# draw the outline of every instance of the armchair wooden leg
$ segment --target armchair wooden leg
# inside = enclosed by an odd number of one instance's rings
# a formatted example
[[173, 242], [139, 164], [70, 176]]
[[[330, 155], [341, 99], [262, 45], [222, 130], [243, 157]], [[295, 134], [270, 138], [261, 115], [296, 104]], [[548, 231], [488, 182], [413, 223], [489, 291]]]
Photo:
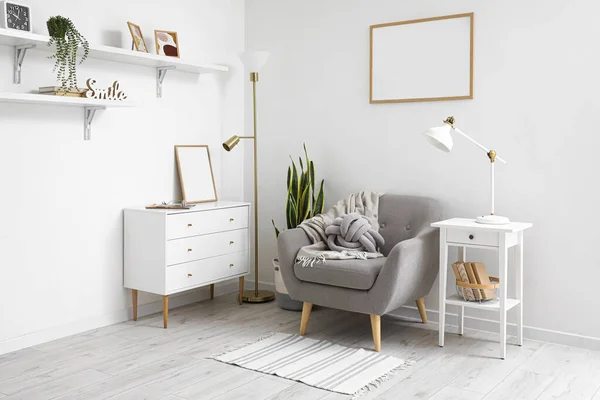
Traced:
[[300, 335], [305, 335], [307, 327], [308, 322], [312, 308], [312, 303], [304, 302], [303, 305], [301, 320], [300, 329]]
[[376, 352], [380, 352], [381, 350], [381, 317], [378, 315], [371, 314], [370, 316], [373, 338], [374, 344], [374, 348]]
[[421, 318], [423, 323], [426, 324], [428, 323], [427, 314], [424, 301], [424, 298], [419, 298], [421, 299], [417, 299], [416, 302]]
[[214, 294], [215, 286], [216, 285], [212, 284], [210, 286], [210, 299], [214, 299]]

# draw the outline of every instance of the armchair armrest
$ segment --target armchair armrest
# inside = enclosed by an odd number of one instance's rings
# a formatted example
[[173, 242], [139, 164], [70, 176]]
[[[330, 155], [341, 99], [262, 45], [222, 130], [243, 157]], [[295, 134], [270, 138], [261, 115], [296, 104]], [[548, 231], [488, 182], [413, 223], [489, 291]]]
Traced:
[[301, 281], [295, 276], [294, 268], [295, 260], [299, 250], [303, 247], [311, 244], [310, 240], [302, 228], [296, 228], [294, 229], [289, 229], [281, 232], [277, 241], [278, 247], [278, 256], [281, 273], [283, 280], [290, 295], [293, 299], [297, 288], [301, 285]]
[[382, 315], [399, 307], [406, 303], [423, 297], [428, 294], [434, 282], [439, 270], [439, 234], [436, 228], [426, 227], [416, 237], [397, 243], [392, 249], [375, 283], [369, 292], [369, 296], [377, 306]]

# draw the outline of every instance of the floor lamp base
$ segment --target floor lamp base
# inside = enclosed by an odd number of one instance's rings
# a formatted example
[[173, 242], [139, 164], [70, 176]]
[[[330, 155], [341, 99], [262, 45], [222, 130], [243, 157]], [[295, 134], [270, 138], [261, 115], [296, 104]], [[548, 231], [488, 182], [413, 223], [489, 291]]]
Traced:
[[248, 303], [264, 303], [272, 301], [275, 299], [275, 295], [273, 292], [265, 290], [259, 290], [257, 293], [253, 290], [245, 290], [242, 295], [242, 301]]
[[509, 218], [501, 216], [493, 215], [487, 215], [483, 216], [479, 216], [476, 218], [476, 222], [481, 224], [496, 225], [502, 225], [510, 223], [510, 222]]

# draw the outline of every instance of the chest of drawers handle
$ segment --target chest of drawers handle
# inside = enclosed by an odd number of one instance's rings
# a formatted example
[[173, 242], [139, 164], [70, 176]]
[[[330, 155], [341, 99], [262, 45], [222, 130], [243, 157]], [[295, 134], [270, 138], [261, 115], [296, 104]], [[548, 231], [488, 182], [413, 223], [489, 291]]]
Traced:
[[234, 241], [230, 241], [229, 244], [232, 245], [234, 244]]
[[234, 218], [230, 218], [229, 221], [230, 222], [234, 222]]
[[474, 239], [474, 235], [470, 234], [472, 235], [469, 235], [469, 239], [472, 240]]
[[193, 275], [190, 273], [187, 274], [188, 277], [192, 277]]
[[192, 227], [194, 225], [190, 223], [187, 224], [188, 227]]
[[187, 249], [188, 252], [192, 252], [194, 250], [190, 248]]
[[230, 264], [229, 266], [230, 268], [234, 266], [234, 264]]

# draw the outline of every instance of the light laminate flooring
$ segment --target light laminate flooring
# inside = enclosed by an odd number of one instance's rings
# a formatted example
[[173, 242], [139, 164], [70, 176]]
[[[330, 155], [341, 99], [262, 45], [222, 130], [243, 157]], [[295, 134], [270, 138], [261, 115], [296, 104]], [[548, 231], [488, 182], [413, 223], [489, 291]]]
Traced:
[[[170, 310], [169, 329], [162, 329], [162, 314], [114, 325], [0, 356], [0, 400], [25, 399], [163, 399], [167, 400], [196, 399], [312, 399], [335, 400], [350, 397], [321, 390], [296, 382], [220, 363], [206, 358], [234, 346], [251, 342], [274, 331], [296, 333], [299, 327], [300, 313], [281, 310], [274, 303], [238, 306], [233, 294]], [[466, 330], [464, 337], [448, 332], [445, 347], [439, 348], [436, 324], [424, 325], [384, 316], [382, 323], [382, 353], [414, 361], [414, 365], [394, 375], [378, 387], [360, 398], [365, 400], [404, 399], [456, 400], [503, 399], [600, 399], [600, 352], [526, 340], [523, 347], [509, 345], [506, 361], [497, 359], [497, 336], [490, 333]], [[315, 306], [308, 325], [308, 337], [328, 340], [352, 347], [373, 348], [369, 316]]]

